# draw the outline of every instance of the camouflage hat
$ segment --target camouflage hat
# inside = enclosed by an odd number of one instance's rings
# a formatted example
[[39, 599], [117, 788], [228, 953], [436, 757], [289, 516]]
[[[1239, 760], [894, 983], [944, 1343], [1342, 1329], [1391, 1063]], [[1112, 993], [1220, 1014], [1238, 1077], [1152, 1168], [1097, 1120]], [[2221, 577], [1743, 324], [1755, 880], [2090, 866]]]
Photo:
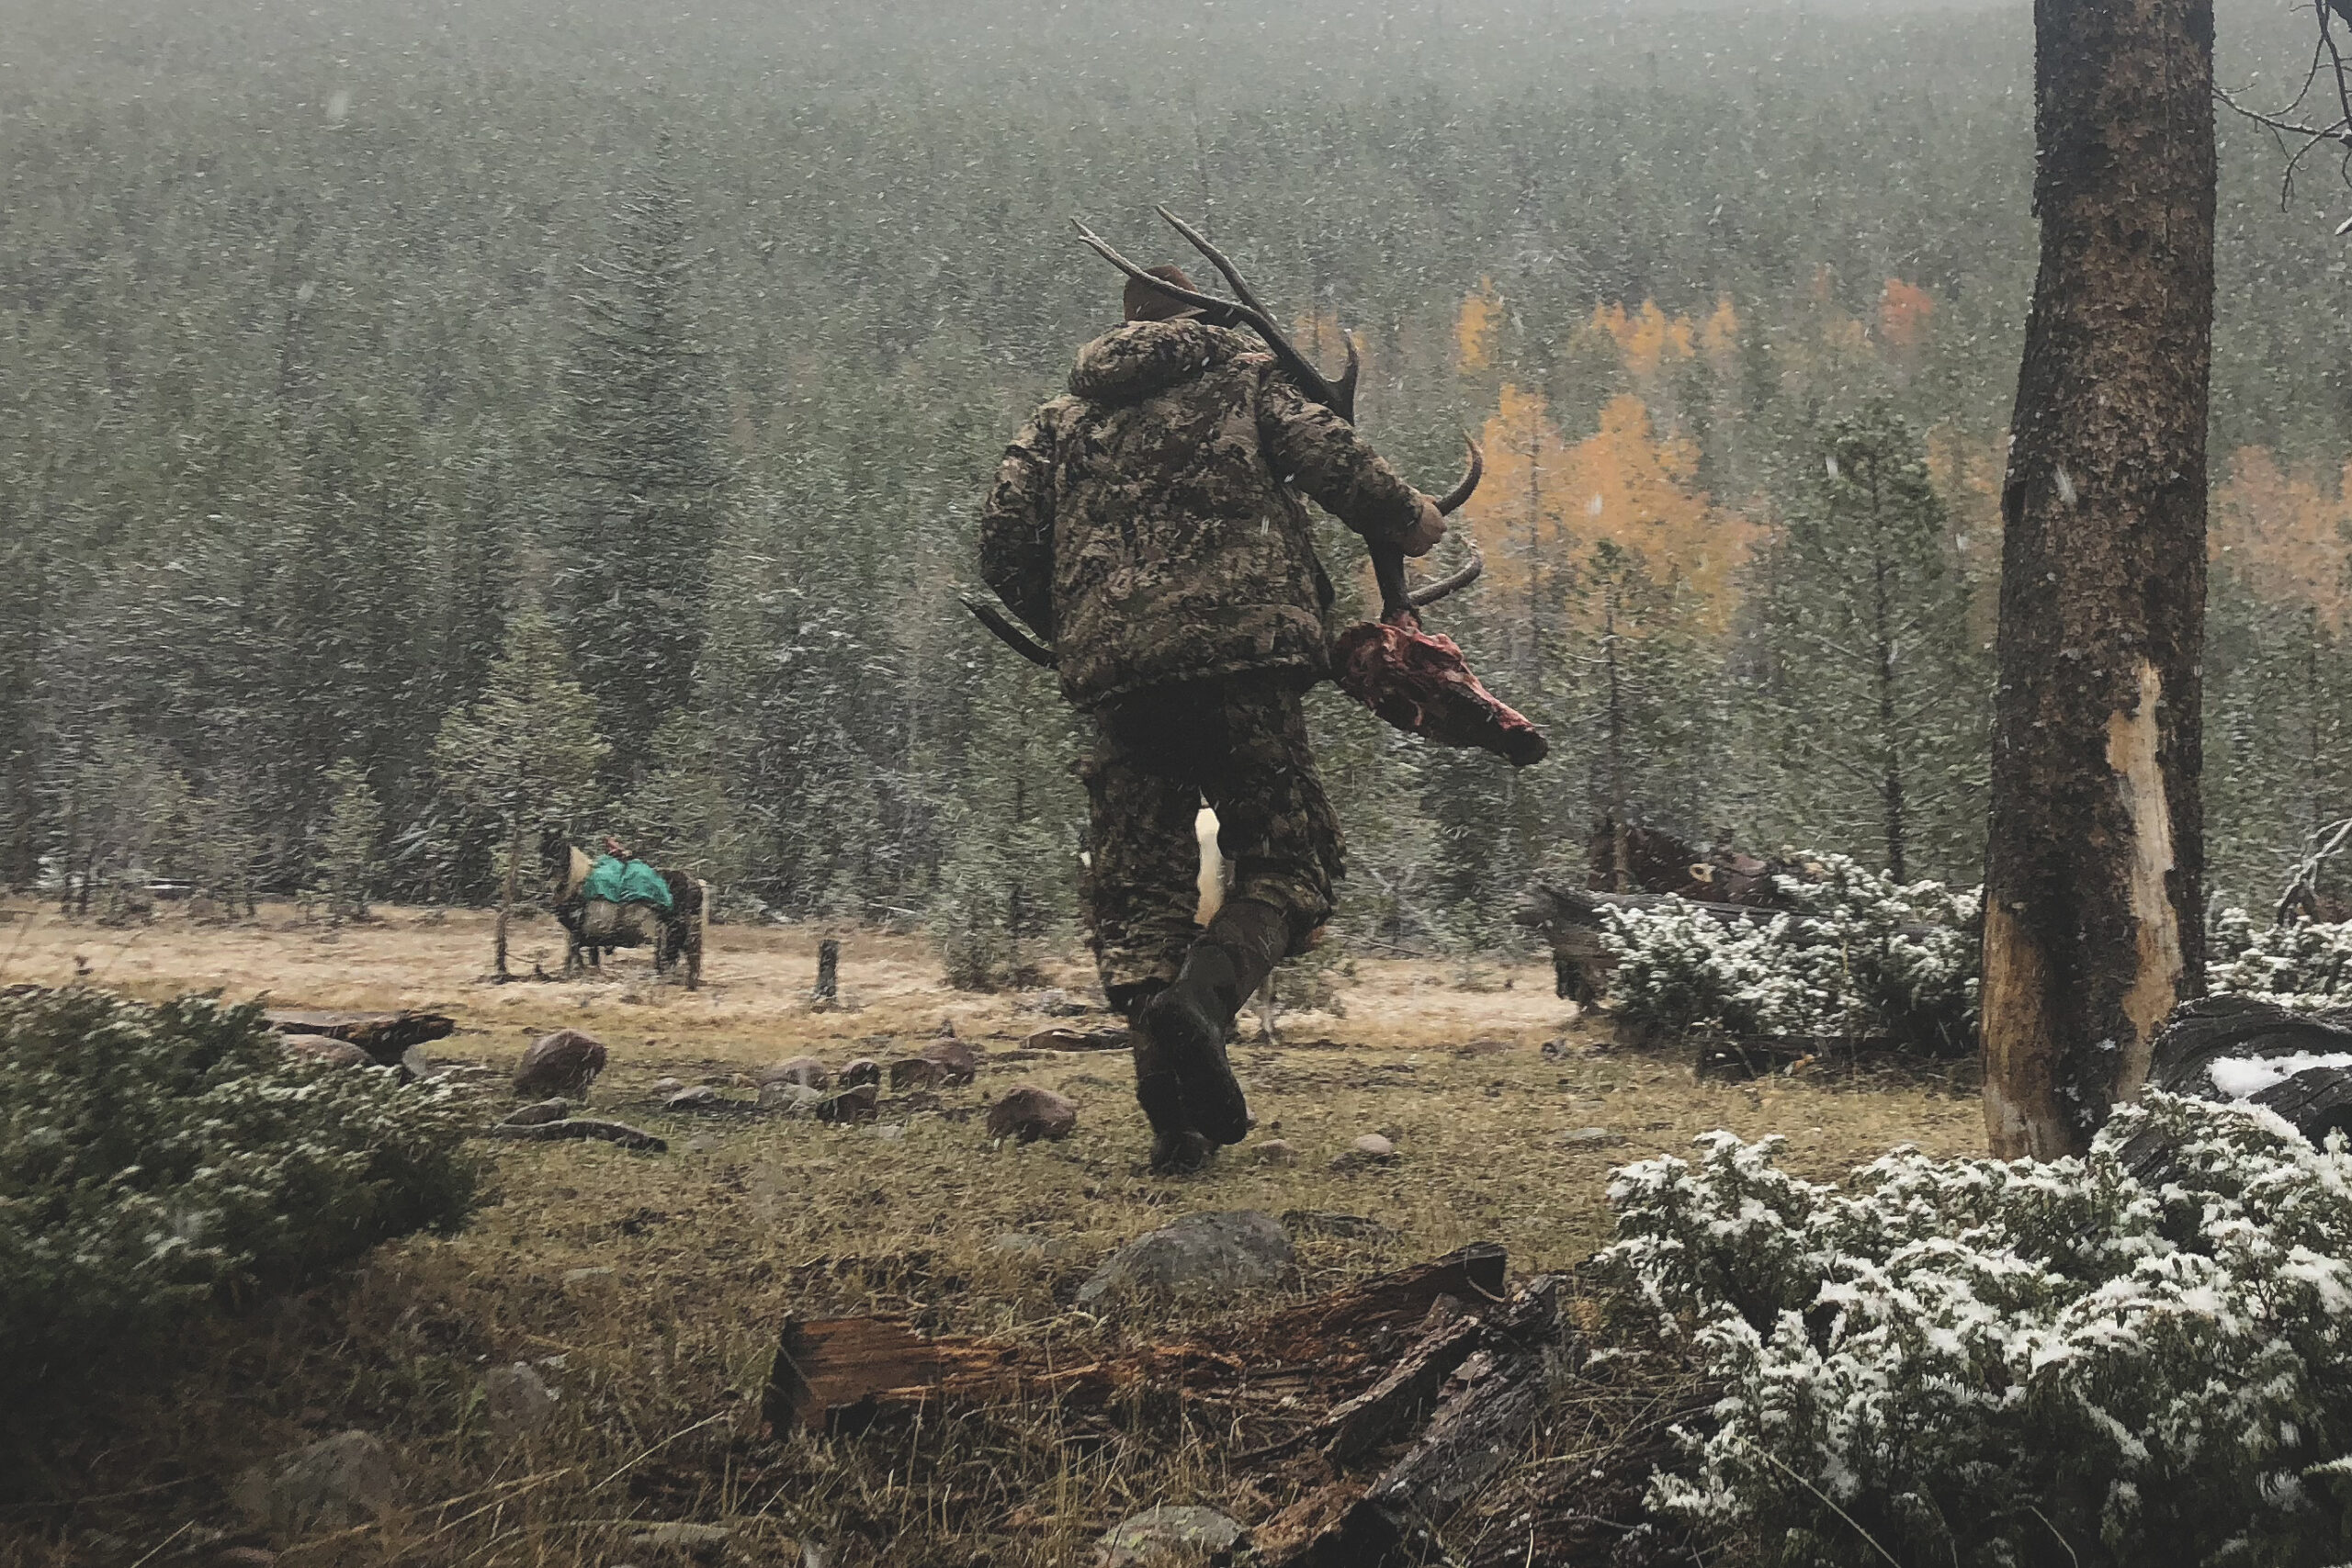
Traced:
[[[1125, 287], [1123, 299], [1125, 319], [1129, 321], [1142, 321], [1172, 320], [1198, 314], [1200, 310], [1130, 277]], [[1145, 269], [1149, 276], [1162, 279], [1190, 291], [1198, 291], [1193, 281], [1179, 266], [1165, 265]]]

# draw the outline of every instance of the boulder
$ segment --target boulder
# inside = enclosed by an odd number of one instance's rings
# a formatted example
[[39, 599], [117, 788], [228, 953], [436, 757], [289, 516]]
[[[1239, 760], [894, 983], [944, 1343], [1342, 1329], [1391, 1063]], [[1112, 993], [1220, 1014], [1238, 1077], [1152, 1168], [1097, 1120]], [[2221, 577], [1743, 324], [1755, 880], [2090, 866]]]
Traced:
[[797, 1082], [780, 1081], [760, 1086], [757, 1104], [763, 1110], [780, 1111], [787, 1113], [808, 1110], [824, 1100], [826, 1097], [823, 1091]]
[[483, 1377], [484, 1409], [492, 1430], [503, 1437], [514, 1437], [538, 1428], [554, 1414], [558, 1398], [533, 1367], [520, 1361], [492, 1370]]
[[833, 1076], [824, 1063], [813, 1056], [802, 1056], [772, 1066], [760, 1071], [755, 1077], [762, 1088], [770, 1083], [795, 1083], [820, 1090], [832, 1087]]
[[281, 1037], [283, 1046], [288, 1055], [340, 1066], [369, 1066], [373, 1060], [365, 1050], [351, 1043], [316, 1034], [288, 1034]]
[[883, 1080], [884, 1074], [881, 1063], [872, 1058], [860, 1058], [845, 1064], [839, 1076], [839, 1081], [845, 1088], [870, 1084], [879, 1086]]
[[977, 1075], [978, 1056], [967, 1043], [953, 1037], [944, 1037], [934, 1041], [921, 1053], [922, 1057], [934, 1066], [939, 1071], [938, 1082], [945, 1087], [970, 1083]]
[[1157, 1563], [1175, 1564], [1201, 1562], [1232, 1551], [1247, 1533], [1234, 1519], [1207, 1507], [1160, 1506], [1136, 1515], [1107, 1531], [1096, 1544], [1095, 1568], [1148, 1568]]
[[516, 1126], [535, 1125], [560, 1121], [569, 1117], [571, 1108], [568, 1101], [560, 1098], [548, 1100], [519, 1107], [503, 1119], [503, 1124]]
[[1295, 1166], [1299, 1157], [1295, 1147], [1286, 1141], [1279, 1138], [1265, 1139], [1251, 1147], [1254, 1156], [1261, 1164], [1272, 1166]]
[[1079, 1108], [1076, 1102], [1056, 1092], [1037, 1086], [1021, 1086], [1012, 1089], [989, 1111], [986, 1126], [991, 1138], [1012, 1136], [1024, 1144], [1039, 1140], [1058, 1141], [1066, 1137], [1076, 1128]]
[[398, 1501], [399, 1483], [388, 1448], [372, 1434], [354, 1429], [331, 1437], [249, 1469], [232, 1490], [232, 1502], [251, 1517], [281, 1537], [351, 1529], [390, 1511]]
[[1076, 1299], [1083, 1305], [1113, 1296], [1135, 1294], [1185, 1296], [1221, 1302], [1273, 1290], [1294, 1270], [1295, 1258], [1291, 1238], [1275, 1217], [1260, 1211], [1235, 1211], [1193, 1214], [1136, 1239], [1111, 1255], [1080, 1287]]
[[939, 1083], [944, 1072], [939, 1065], [924, 1057], [901, 1058], [888, 1065], [888, 1082], [892, 1091], [911, 1088], [928, 1088]]
[[558, 1097], [575, 1101], [584, 1099], [589, 1088], [606, 1065], [607, 1053], [602, 1043], [579, 1030], [559, 1030], [535, 1042], [526, 1052], [514, 1076], [515, 1097], [533, 1100]]
[[664, 1102], [664, 1109], [675, 1112], [689, 1112], [719, 1109], [729, 1103], [716, 1088], [707, 1084], [692, 1086], [668, 1097]]
[[811, 1109], [818, 1119], [823, 1122], [840, 1123], [868, 1122], [875, 1119], [879, 1100], [879, 1089], [875, 1084], [864, 1084], [840, 1090], [816, 1102]]
[[672, 1077], [664, 1077], [656, 1080], [650, 1087], [651, 1092], [657, 1096], [664, 1096], [674, 1093], [686, 1087], [682, 1079]]

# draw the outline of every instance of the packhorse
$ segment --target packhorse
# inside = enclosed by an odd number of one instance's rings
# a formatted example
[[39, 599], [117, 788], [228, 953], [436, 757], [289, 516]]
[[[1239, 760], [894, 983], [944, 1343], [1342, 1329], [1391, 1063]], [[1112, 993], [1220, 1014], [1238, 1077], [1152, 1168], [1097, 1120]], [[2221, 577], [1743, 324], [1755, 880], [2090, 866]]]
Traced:
[[648, 867], [670, 895], [667, 910], [650, 901], [617, 902], [588, 897], [585, 889], [597, 861], [552, 828], [542, 834], [541, 857], [549, 883], [550, 908], [566, 933], [565, 975], [600, 968], [605, 951], [650, 945], [657, 976], [683, 963], [687, 987], [694, 989], [699, 983], [710, 896], [708, 885], [680, 870]]

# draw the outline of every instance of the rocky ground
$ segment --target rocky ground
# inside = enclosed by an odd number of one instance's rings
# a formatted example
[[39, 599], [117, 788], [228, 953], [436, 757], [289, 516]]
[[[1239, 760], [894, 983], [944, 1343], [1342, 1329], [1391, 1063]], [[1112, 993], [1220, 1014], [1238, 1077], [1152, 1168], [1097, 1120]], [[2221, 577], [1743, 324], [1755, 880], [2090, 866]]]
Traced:
[[[207, 925], [170, 912], [151, 926], [103, 931], [22, 903], [0, 910], [0, 983], [84, 981], [150, 995], [197, 988], [311, 1009], [431, 1008], [457, 1018], [458, 1032], [424, 1049], [435, 1069], [481, 1097], [484, 1132], [556, 1084], [516, 1095], [513, 1074], [534, 1041], [568, 1028], [604, 1046], [604, 1069], [557, 1114], [626, 1123], [666, 1147], [485, 1136], [492, 1197], [464, 1234], [390, 1247], [352, 1274], [193, 1336], [185, 1359], [64, 1411], [0, 1493], [0, 1562], [628, 1563], [720, 1556], [746, 1562], [1053, 1564], [1091, 1562], [1112, 1529], [1151, 1507], [1201, 1509], [1253, 1527], [1293, 1501], [1311, 1477], [1250, 1461], [1280, 1411], [1147, 1385], [1090, 1410], [1050, 1396], [941, 1404], [851, 1434], [767, 1433], [760, 1404], [785, 1320], [898, 1313], [924, 1333], [976, 1335], [1071, 1365], [1172, 1340], [1246, 1344], [1256, 1324], [1323, 1292], [1479, 1241], [1503, 1245], [1513, 1279], [1573, 1268], [1607, 1236], [1606, 1172], [1715, 1128], [1787, 1134], [1792, 1168], [1834, 1176], [1902, 1141], [1952, 1154], [1982, 1146], [1973, 1089], [1925, 1075], [1695, 1081], [1686, 1050], [1617, 1050], [1606, 1026], [1552, 997], [1548, 964], [1357, 958], [1331, 1011], [1286, 1015], [1278, 1040], [1237, 1047], [1260, 1127], [1202, 1178], [1153, 1179], [1123, 1053], [1081, 1048], [1114, 1021], [1087, 1010], [1084, 969], [1050, 963], [1046, 990], [989, 998], [949, 992], [918, 937], [843, 931], [840, 1008], [811, 1010], [817, 930], [715, 928], [700, 992], [661, 984], [628, 955], [600, 979], [489, 986], [489, 919], [405, 910], [333, 931], [271, 906], [254, 922]], [[1170, 1266], [1120, 1250], [1174, 1220], [1239, 1212], [1244, 1258], [1180, 1302], [1134, 1288]], [[560, 967], [560, 934], [544, 919], [520, 928], [519, 969]], [[1522, 1461], [1553, 1464], [1591, 1423], [1560, 1422]], [[842, 1101], [841, 1070], [864, 1059], [881, 1080]], [[944, 1073], [893, 1064], [966, 1054], [973, 1074]]]

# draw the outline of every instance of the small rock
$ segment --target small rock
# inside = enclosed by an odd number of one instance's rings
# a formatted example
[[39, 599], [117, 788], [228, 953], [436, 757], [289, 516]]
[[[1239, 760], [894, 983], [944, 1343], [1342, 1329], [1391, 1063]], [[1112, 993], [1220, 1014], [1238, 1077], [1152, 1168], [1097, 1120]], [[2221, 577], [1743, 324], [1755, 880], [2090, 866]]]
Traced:
[[1540, 1048], [1542, 1057], [1546, 1060], [1558, 1060], [1569, 1055], [1569, 1044], [1563, 1037], [1544, 1041]]
[[844, 1065], [838, 1079], [844, 1088], [849, 1088], [870, 1084], [879, 1086], [883, 1079], [883, 1069], [880, 1063], [871, 1058], [861, 1058]]
[[1273, 1216], [1255, 1210], [1193, 1214], [1134, 1240], [1110, 1256], [1077, 1292], [1081, 1304], [1121, 1294], [1193, 1295], [1226, 1300], [1276, 1288], [1295, 1269], [1295, 1251], [1289, 1236]]
[[561, 1278], [566, 1285], [594, 1285], [613, 1280], [616, 1277], [616, 1269], [607, 1266], [594, 1266], [574, 1269], [565, 1272]]
[[728, 1102], [716, 1088], [706, 1084], [690, 1087], [668, 1097], [664, 1102], [664, 1109], [673, 1111], [692, 1111], [716, 1109]]
[[989, 1110], [985, 1126], [991, 1138], [1013, 1136], [1024, 1144], [1039, 1140], [1060, 1141], [1076, 1128], [1079, 1108], [1076, 1102], [1053, 1091], [1035, 1086], [1021, 1086], [1013, 1089]]
[[874, 1135], [884, 1140], [896, 1141], [905, 1138], [907, 1129], [904, 1123], [891, 1123], [875, 1126], [872, 1130]]
[[1380, 1134], [1369, 1134], [1356, 1138], [1349, 1148], [1329, 1161], [1329, 1169], [1340, 1171], [1394, 1163], [1397, 1157], [1393, 1142]]
[[431, 1062], [420, 1045], [412, 1045], [402, 1052], [399, 1064], [401, 1069], [413, 1078], [423, 1078], [436, 1076], [433, 1071]]
[[337, 1066], [368, 1066], [372, 1059], [365, 1050], [354, 1043], [327, 1036], [312, 1034], [289, 1034], [282, 1037], [282, 1044], [288, 1055]]
[[1560, 1134], [1555, 1141], [1562, 1146], [1576, 1148], [1605, 1147], [1623, 1145], [1627, 1141], [1623, 1134], [1603, 1127], [1589, 1126]]
[[504, 1367], [493, 1368], [483, 1379], [485, 1410], [492, 1430], [502, 1436], [512, 1437], [538, 1428], [554, 1414], [558, 1398], [530, 1364], [519, 1361]]
[[927, 1088], [938, 1083], [943, 1070], [937, 1064], [922, 1056], [896, 1060], [888, 1066], [888, 1083], [894, 1091], [909, 1088]]
[[601, 1042], [579, 1030], [564, 1029], [543, 1037], [527, 1048], [513, 1077], [516, 1098], [540, 1100], [555, 1096], [576, 1101], [583, 1100], [591, 1085], [606, 1065], [607, 1052]]
[[291, 1536], [350, 1529], [389, 1511], [398, 1500], [399, 1485], [390, 1452], [380, 1439], [365, 1431], [348, 1430], [248, 1470], [232, 1491], [232, 1501], [250, 1517], [279, 1535]]
[[1025, 995], [1019, 1003], [1023, 1009], [1051, 1016], [1078, 1016], [1091, 1010], [1085, 1002], [1074, 998], [1065, 989], [1051, 988]]
[[823, 1101], [826, 1097], [822, 1091], [797, 1082], [779, 1081], [760, 1086], [758, 1104], [763, 1109], [790, 1112], [807, 1110]]
[[537, 1125], [566, 1119], [570, 1114], [571, 1105], [563, 1099], [550, 1099], [518, 1108], [502, 1120], [504, 1125]]
[[1283, 1139], [1271, 1138], [1261, 1142], [1253, 1146], [1254, 1156], [1261, 1164], [1274, 1166], [1291, 1166], [1296, 1164], [1299, 1156], [1295, 1147]]
[[1096, 1544], [1096, 1568], [1148, 1568], [1154, 1563], [1189, 1562], [1232, 1551], [1245, 1534], [1242, 1527], [1223, 1514], [1205, 1507], [1161, 1506], [1136, 1514], [1106, 1532]]
[[651, 1092], [658, 1096], [665, 1096], [675, 1093], [686, 1087], [681, 1079], [672, 1077], [665, 1077], [656, 1080], [651, 1086]]
[[791, 1082], [820, 1089], [830, 1089], [833, 1081], [831, 1071], [815, 1056], [801, 1056], [764, 1068], [755, 1076], [762, 1086], [774, 1082]]
[[970, 1083], [977, 1075], [978, 1057], [969, 1045], [954, 1037], [944, 1037], [933, 1042], [921, 1053], [923, 1059], [933, 1064], [939, 1071], [938, 1082], [945, 1087]]
[[811, 1110], [820, 1121], [837, 1123], [868, 1122], [876, 1118], [880, 1091], [875, 1084], [864, 1084], [841, 1090], [816, 1102]]
[[728, 1527], [676, 1522], [655, 1525], [630, 1537], [628, 1545], [639, 1550], [684, 1554], [707, 1561], [720, 1556], [731, 1538], [732, 1532]]
[[1039, 1259], [1058, 1258], [1068, 1251], [1069, 1243], [1064, 1238], [1050, 1238], [1022, 1232], [999, 1233], [991, 1241], [989, 1250], [993, 1254]]

